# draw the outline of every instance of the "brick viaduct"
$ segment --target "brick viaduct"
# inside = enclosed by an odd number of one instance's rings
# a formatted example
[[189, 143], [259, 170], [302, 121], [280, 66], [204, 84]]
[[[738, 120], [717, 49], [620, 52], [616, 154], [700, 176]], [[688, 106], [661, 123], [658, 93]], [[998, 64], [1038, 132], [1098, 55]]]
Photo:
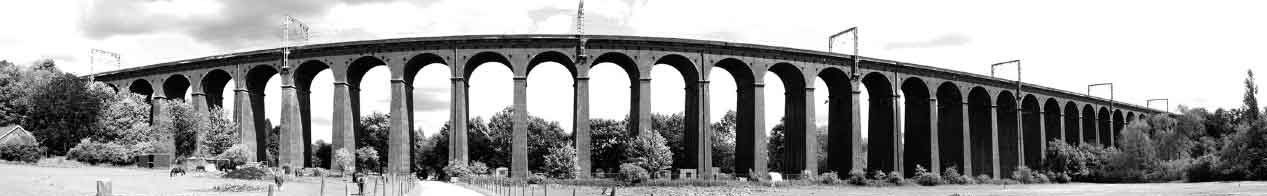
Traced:
[[[1018, 94], [1015, 82], [964, 72], [888, 60], [860, 57], [857, 73], [852, 73], [853, 56], [807, 50], [737, 43], [666, 38], [617, 36], [529, 35], [490, 35], [411, 38], [346, 42], [295, 47], [285, 62], [279, 48], [220, 55], [125, 69], [98, 74], [96, 78], [124, 92], [144, 94], [153, 99], [188, 99], [201, 112], [221, 105], [226, 98], [220, 96], [228, 82], [234, 82], [234, 114], [240, 126], [241, 142], [257, 150], [257, 157], [264, 155], [264, 86], [271, 76], [281, 74], [282, 91], [280, 165], [298, 167], [310, 164], [311, 113], [309, 88], [315, 75], [326, 69], [333, 70], [334, 88], [333, 95], [333, 148], [352, 148], [360, 111], [358, 86], [367, 70], [376, 66], [387, 66], [391, 73], [390, 133], [387, 172], [408, 173], [413, 119], [412, 80], [423, 66], [450, 66], [452, 91], [450, 122], [451, 132], [449, 160], [468, 161], [466, 141], [469, 98], [467, 80], [477, 66], [493, 61], [509, 67], [514, 76], [512, 176], [521, 177], [528, 175], [526, 91], [528, 73], [539, 63], [554, 62], [564, 65], [573, 75], [575, 95], [573, 128], [582, 176], [588, 176], [591, 165], [588, 70], [599, 63], [614, 63], [624, 69], [630, 79], [631, 105], [629, 131], [635, 134], [651, 128], [650, 71], [653, 65], [668, 64], [682, 74], [685, 84], [685, 124], [688, 164], [701, 168], [712, 167], [709, 128], [709, 73], [715, 66], [732, 74], [737, 88], [736, 171], [766, 172], [766, 161], [783, 161], [786, 173], [819, 172], [815, 154], [828, 153], [828, 170], [843, 172], [857, 168], [905, 171], [909, 176], [918, 164], [937, 172], [943, 167], [958, 166], [968, 175], [1006, 176], [1019, 165], [1040, 166], [1047, 140], [1061, 139], [1073, 143], [1097, 143], [1111, 145], [1125, 123], [1159, 111], [1138, 106], [1025, 83]], [[784, 112], [788, 129], [786, 157], [766, 157], [765, 119], [763, 87], [768, 82], [781, 82], [786, 88], [786, 108]], [[828, 112], [828, 144], [818, 144], [814, 133], [816, 112]], [[828, 111], [814, 111], [814, 93], [828, 93]], [[870, 94], [869, 119], [861, 118], [860, 96], [863, 92]], [[813, 89], [816, 76], [826, 83], [827, 89]], [[783, 81], [762, 81], [766, 73], [774, 73]], [[827, 152], [819, 152], [819, 145], [830, 145]], [[905, 104], [898, 104], [900, 94], [905, 96]], [[861, 124], [864, 119], [871, 125], [864, 130]], [[868, 131], [868, 143], [860, 135]], [[154, 113], [155, 119], [164, 118], [164, 114]], [[183, 97], [188, 90], [193, 97]]]

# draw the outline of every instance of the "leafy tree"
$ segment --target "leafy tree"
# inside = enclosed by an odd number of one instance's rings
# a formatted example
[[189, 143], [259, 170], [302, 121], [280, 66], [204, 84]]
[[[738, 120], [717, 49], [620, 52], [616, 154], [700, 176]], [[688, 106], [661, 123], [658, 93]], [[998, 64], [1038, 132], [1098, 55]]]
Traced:
[[[367, 147], [371, 148], [376, 152], [383, 153], [388, 152], [389, 137], [390, 131], [390, 114], [374, 113], [369, 115], [361, 117], [355, 133], [355, 146], [358, 147], [357, 152], [359, 158], [361, 153], [361, 148]], [[374, 160], [379, 162], [373, 165], [386, 165], [390, 155], [384, 154]], [[357, 168], [369, 168], [367, 167], [362, 167], [359, 162]]]
[[722, 119], [711, 126], [714, 132], [711, 136], [713, 153], [712, 154], [713, 166], [718, 167], [724, 173], [733, 173], [735, 166], [735, 135], [737, 122], [735, 111], [731, 110], [726, 112]]
[[574, 178], [578, 172], [576, 165], [576, 154], [577, 152], [575, 148], [569, 145], [562, 145], [549, 149], [549, 153], [544, 156], [545, 162], [541, 170], [552, 178], [567, 179]]
[[684, 116], [682, 113], [675, 113], [670, 115], [660, 114], [652, 114], [652, 130], [658, 131], [661, 136], [665, 138], [666, 144], [670, 149], [673, 154], [674, 167], [683, 168], [692, 168], [696, 166], [687, 165], [692, 161], [689, 161], [690, 157], [687, 157], [688, 153], [686, 152], [685, 127], [686, 126]]
[[24, 75], [25, 75], [24, 69], [7, 61], [0, 61], [0, 125], [5, 125], [21, 123], [24, 116], [24, 106], [22, 102], [21, 96], [25, 95]]
[[382, 171], [380, 160], [381, 159], [378, 151], [371, 147], [365, 146], [367, 147], [361, 147], [356, 150], [356, 167], [364, 170], [377, 171]]
[[1250, 122], [1254, 121], [1259, 120], [1260, 112], [1259, 110], [1256, 96], [1258, 91], [1258, 87], [1255, 82], [1254, 74], [1250, 69], [1247, 73], [1247, 77], [1244, 82], [1245, 84], [1245, 92], [1243, 101], [1244, 103], [1243, 112], [1241, 122]]
[[26, 107], [27, 116], [23, 122], [23, 126], [32, 132], [35, 137], [41, 140], [44, 145], [48, 146], [50, 154], [63, 154], [81, 139], [89, 137], [98, 113], [104, 95], [91, 93], [88, 89], [86, 81], [68, 73], [61, 73], [54, 70], [48, 74], [47, 82], [30, 87]]
[[767, 162], [768, 171], [783, 171], [784, 167], [782, 161], [776, 161], [785, 158], [785, 152], [786, 148], [785, 139], [786, 135], [785, 118], [780, 120], [780, 123], [773, 127], [768, 137], [767, 150], [767, 155], [771, 161]]
[[163, 104], [164, 114], [169, 115], [169, 121], [165, 123], [159, 124], [156, 128], [170, 136], [159, 141], [174, 145], [174, 152], [177, 157], [187, 157], [195, 154], [197, 148], [196, 144], [199, 126], [202, 122], [203, 113], [194, 109], [192, 105], [182, 100], [157, 100]]
[[311, 159], [313, 163], [311, 167], [324, 168], [330, 168], [331, 164], [332, 153], [332, 145], [324, 140], [318, 140], [312, 144], [312, 149], [315, 149], [312, 155]]
[[95, 122], [96, 134], [89, 138], [100, 141], [117, 141], [128, 144], [133, 144], [155, 140], [158, 134], [154, 133], [149, 124], [150, 120], [150, 106], [143, 95], [128, 93], [118, 93], [110, 96], [103, 100], [103, 104], [99, 111], [99, 115]]
[[650, 171], [657, 171], [668, 168], [673, 164], [672, 153], [666, 143], [665, 139], [656, 132], [649, 132], [633, 137], [628, 146], [623, 153], [626, 163], [632, 163]]
[[219, 154], [238, 143], [239, 138], [238, 134], [237, 125], [229, 115], [219, 107], [212, 107], [208, 118], [209, 122], [199, 124], [198, 130], [203, 134], [202, 149], [206, 155], [214, 155]]
[[623, 153], [628, 135], [626, 127], [627, 122], [622, 120], [598, 119], [590, 119], [592, 151], [592, 168], [599, 169], [615, 174], [618, 170], [622, 161], [624, 160]]

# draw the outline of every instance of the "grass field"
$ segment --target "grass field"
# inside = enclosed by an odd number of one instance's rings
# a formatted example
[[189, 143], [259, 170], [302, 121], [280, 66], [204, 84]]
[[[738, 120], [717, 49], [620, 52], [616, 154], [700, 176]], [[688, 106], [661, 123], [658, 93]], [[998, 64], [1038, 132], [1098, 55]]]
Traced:
[[[753, 185], [741, 185], [718, 187], [622, 187], [617, 190], [618, 195], [640, 196], [661, 195], [725, 195], [748, 196], [768, 195], [779, 196], [840, 195], [1078, 195], [1267, 195], [1267, 182], [1212, 182], [1208, 183], [1099, 184], [1080, 183], [1068, 184], [1016, 185], [965, 185], [928, 187], [916, 186], [888, 187], [822, 186], [773, 187]], [[95, 193], [95, 182], [99, 179], [108, 179], [113, 182], [114, 193], [130, 195], [196, 195], [261, 196], [267, 194], [261, 191], [245, 192], [215, 192], [210, 188], [224, 184], [268, 185], [270, 181], [237, 180], [202, 174], [192, 174], [185, 176], [169, 177], [167, 171], [150, 169], [88, 166], [71, 168], [45, 167], [30, 165], [0, 164], [0, 195], [19, 195], [83, 196]], [[535, 186], [526, 190], [516, 189], [508, 191], [519, 195], [526, 192], [530, 195], [540, 195], [548, 190], [549, 196], [571, 196], [574, 189], [580, 195], [597, 195], [603, 191], [601, 187], [592, 187], [552, 185], [547, 187]], [[321, 195], [319, 178], [301, 178], [286, 183], [286, 189], [274, 195]], [[347, 181], [327, 178], [327, 185], [323, 195], [342, 195]], [[486, 193], [491, 193], [505, 189], [469, 184], [463, 186]], [[425, 190], [431, 187], [450, 188], [441, 183], [422, 183]], [[430, 195], [457, 196], [463, 194], [425, 194]]]
[[[0, 195], [79, 196], [96, 194], [96, 181], [100, 179], [109, 179], [113, 185], [113, 193], [121, 195], [194, 195], [259, 196], [266, 195], [265, 191], [237, 192], [216, 192], [211, 190], [214, 186], [226, 184], [241, 184], [267, 186], [272, 181], [227, 179], [208, 174], [190, 173], [184, 176], [169, 177], [167, 170], [120, 167], [105, 167], [89, 166], [69, 168], [45, 167], [30, 165], [0, 164]], [[321, 195], [321, 178], [305, 177], [286, 182], [284, 189], [274, 195]], [[344, 192], [346, 181], [337, 179], [327, 178], [324, 195], [338, 195]]]
[[[830, 186], [818, 186], [772, 187], [752, 185], [738, 185], [719, 187], [618, 187], [616, 191], [618, 195], [637, 196], [672, 196], [679, 195], [702, 196], [774, 196], [883, 195], [1051, 195], [1108, 195], [1112, 196], [1129, 195], [1267, 195], [1267, 182], [1211, 182], [1207, 183], [1161, 183], [1139, 184], [1102, 184], [1082, 183], [1060, 184], [1008, 185], [954, 185], [925, 187], [912, 185], [897, 187], [862, 187], [846, 185]], [[504, 195], [509, 192], [511, 196], [524, 195], [536, 195], [561, 196], [584, 195], [600, 195], [607, 192], [611, 189], [595, 187], [555, 185], [506, 188], [475, 185], [463, 185], [490, 195]]]

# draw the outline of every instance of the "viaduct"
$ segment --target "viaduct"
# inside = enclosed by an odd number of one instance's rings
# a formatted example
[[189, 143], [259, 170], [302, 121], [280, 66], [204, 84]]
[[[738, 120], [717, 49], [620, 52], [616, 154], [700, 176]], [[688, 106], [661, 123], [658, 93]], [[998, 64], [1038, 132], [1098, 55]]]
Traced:
[[[967, 175], [1007, 176], [1018, 166], [1036, 167], [1042, 165], [1047, 140], [1112, 145], [1125, 123], [1160, 112], [1153, 109], [1030, 84], [1018, 86], [1016, 82], [976, 74], [902, 62], [807, 50], [740, 43], [652, 37], [552, 35], [476, 35], [468, 36], [428, 37], [359, 41], [292, 47], [285, 60], [280, 48], [227, 54], [131, 68], [96, 74], [96, 78], [122, 92], [143, 94], [152, 99], [178, 99], [190, 101], [200, 112], [221, 106], [226, 98], [221, 96], [227, 83], [233, 82], [234, 117], [239, 124], [241, 142], [257, 151], [255, 159], [264, 156], [264, 87], [271, 76], [280, 75], [282, 107], [279, 165], [295, 168], [309, 165], [311, 129], [310, 96], [333, 96], [333, 149], [352, 148], [360, 111], [360, 82], [371, 67], [386, 66], [391, 70], [390, 129], [387, 172], [408, 173], [413, 119], [412, 80], [423, 66], [447, 66], [451, 67], [450, 161], [467, 162], [468, 79], [476, 67], [491, 61], [510, 67], [514, 76], [512, 177], [528, 176], [527, 77], [536, 65], [553, 61], [566, 66], [574, 80], [574, 132], [581, 176], [590, 176], [591, 166], [589, 68], [600, 63], [615, 63], [627, 72], [631, 91], [628, 131], [635, 134], [649, 130], [651, 125], [650, 72], [652, 65], [668, 64], [682, 74], [685, 84], [685, 125], [688, 163], [696, 168], [711, 168], [709, 101], [709, 71], [718, 67], [733, 75], [737, 89], [736, 169], [742, 177], [747, 171], [766, 172], [767, 161], [783, 161], [784, 173], [821, 172], [815, 154], [827, 153], [827, 170], [842, 172], [864, 168], [912, 174], [917, 164], [939, 173], [942, 167], [957, 166]], [[787, 129], [785, 157], [766, 157], [765, 112], [784, 112]], [[786, 111], [765, 111], [764, 85], [769, 82], [781, 82], [786, 88]], [[814, 131], [816, 112], [828, 113], [828, 144], [818, 144]], [[828, 93], [829, 110], [815, 112], [813, 93]], [[328, 69], [333, 72], [334, 84], [311, 84], [315, 74]], [[312, 85], [333, 85], [333, 95], [311, 95], [309, 90]], [[861, 118], [861, 93], [869, 93], [869, 119]], [[815, 78], [824, 80], [828, 89], [814, 89]], [[763, 81], [767, 73], [776, 74], [782, 81]], [[829, 145], [827, 152], [820, 152], [818, 145]], [[165, 114], [154, 112], [155, 119], [165, 118]], [[710, 175], [710, 170], [702, 169], [700, 175]], [[863, 131], [869, 134], [864, 143]], [[859, 58], [854, 71], [854, 58]]]

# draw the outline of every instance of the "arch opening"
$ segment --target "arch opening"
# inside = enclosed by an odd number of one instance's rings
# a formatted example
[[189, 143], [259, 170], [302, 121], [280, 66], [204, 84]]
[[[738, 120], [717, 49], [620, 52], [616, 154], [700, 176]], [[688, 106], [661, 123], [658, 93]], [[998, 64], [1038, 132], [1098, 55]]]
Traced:
[[993, 148], [994, 144], [993, 139], [992, 116], [994, 103], [992, 98], [984, 88], [980, 87], [975, 87], [969, 92], [968, 103], [969, 116], [968, 114], [970, 128], [969, 133], [970, 148], [971, 160], [971, 169], [965, 169], [965, 174], [978, 174], [993, 175], [994, 168], [993, 167]]
[[912, 77], [905, 80], [901, 86], [901, 90], [904, 100], [904, 125], [901, 133], [902, 137], [901, 142], [903, 146], [901, 150], [903, 154], [903, 171], [911, 171], [909, 172], [901, 172], [907, 177], [913, 176], [917, 165], [931, 171], [932, 162], [931, 129], [933, 125], [931, 123], [931, 111], [930, 92], [925, 82], [921, 79]]
[[882, 74], [878, 73], [870, 73], [863, 77], [862, 82], [866, 89], [866, 94], [869, 95], [867, 119], [867, 149], [867, 168], [872, 169], [881, 170], [886, 172], [898, 169], [898, 157], [900, 153], [897, 150], [899, 144], [897, 135], [899, 134], [895, 126], [895, 95], [893, 91], [893, 86], [889, 79]]
[[967, 171], [963, 168], [967, 163], [964, 159], [964, 149], [967, 143], [965, 143], [964, 116], [965, 112], [964, 109], [965, 103], [960, 89], [954, 83], [946, 82], [939, 86], [937, 91], [938, 109], [938, 142], [939, 158], [941, 162], [941, 166], [945, 168], [955, 168], [960, 171]]
[[[826, 89], [826, 109], [821, 111], [826, 115], [826, 139], [818, 140], [827, 142], [818, 144], [827, 147], [824, 151], [818, 153], [825, 153], [827, 157], [826, 163], [820, 164], [820, 172], [828, 172], [847, 173], [854, 167], [853, 156], [854, 148], [852, 130], [853, 124], [852, 120], [853, 116], [852, 110], [853, 104], [853, 88], [848, 74], [837, 68], [833, 67], [825, 69], [818, 74], [816, 89]], [[824, 85], [821, 88], [818, 84]]]

